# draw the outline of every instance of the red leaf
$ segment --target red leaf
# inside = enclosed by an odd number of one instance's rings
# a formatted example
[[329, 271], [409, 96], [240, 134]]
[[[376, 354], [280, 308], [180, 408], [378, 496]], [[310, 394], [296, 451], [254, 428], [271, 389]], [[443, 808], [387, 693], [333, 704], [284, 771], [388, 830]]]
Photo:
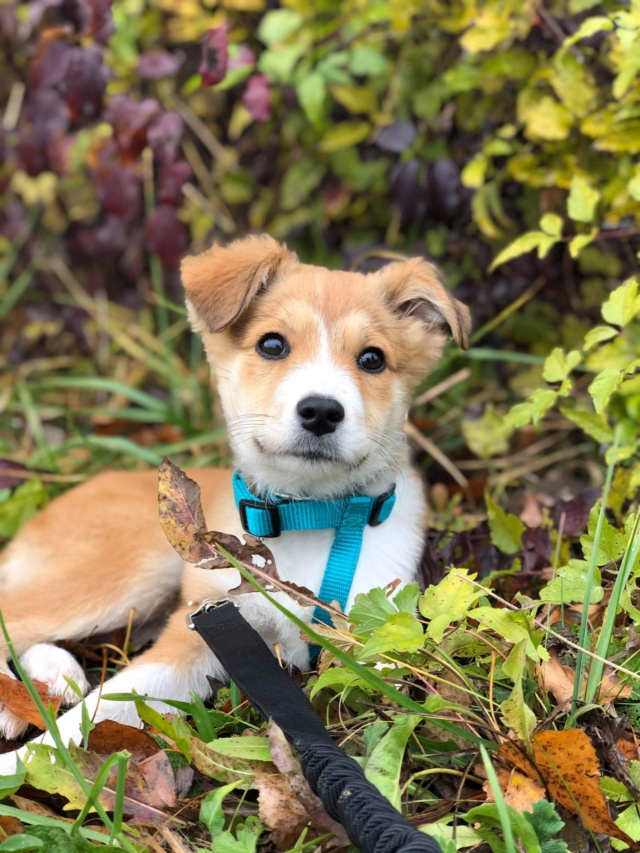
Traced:
[[202, 41], [202, 59], [199, 71], [204, 85], [214, 85], [222, 81], [226, 75], [228, 62], [228, 25], [222, 25], [221, 27], [209, 30]]
[[271, 102], [267, 76], [262, 74], [254, 74], [249, 78], [245, 92], [242, 98], [242, 102], [254, 120], [259, 123], [265, 122], [270, 118], [271, 112]]
[[167, 51], [161, 50], [155, 50], [143, 53], [140, 58], [138, 64], [137, 69], [140, 76], [146, 79], [159, 79], [171, 76], [175, 74], [182, 64], [182, 60]]
[[100, 114], [107, 81], [107, 69], [103, 63], [101, 51], [92, 45], [85, 48], [75, 47], [70, 51], [63, 83], [64, 94], [73, 119], [77, 119], [81, 117], [93, 117]]
[[184, 123], [181, 117], [176, 112], [163, 112], [150, 123], [148, 130], [148, 143], [152, 149], [156, 158], [163, 163], [172, 163], [176, 157], [179, 142], [184, 131]]
[[184, 225], [178, 220], [174, 206], [162, 204], [151, 212], [147, 219], [146, 228], [146, 235], [149, 246], [152, 251], [156, 252], [165, 266], [172, 266], [178, 263], [188, 247], [188, 242]]
[[141, 101], [137, 101], [125, 95], [116, 95], [110, 99], [109, 106], [105, 116], [106, 120], [112, 123], [118, 148], [122, 155], [128, 158], [135, 159], [139, 156], [147, 143], [147, 133], [151, 121], [160, 111], [160, 104], [155, 99], [145, 99]]
[[191, 175], [191, 166], [185, 161], [181, 160], [167, 165], [161, 169], [158, 193], [158, 203], [170, 205], [177, 207], [181, 205], [183, 200], [182, 187]]

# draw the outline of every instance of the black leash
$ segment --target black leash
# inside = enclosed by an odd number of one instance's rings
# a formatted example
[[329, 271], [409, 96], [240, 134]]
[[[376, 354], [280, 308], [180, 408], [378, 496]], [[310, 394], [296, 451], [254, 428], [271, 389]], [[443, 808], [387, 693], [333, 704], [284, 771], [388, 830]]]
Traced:
[[362, 853], [442, 853], [441, 847], [434, 839], [420, 832], [405, 821], [401, 815], [365, 777], [359, 765], [334, 744], [305, 694], [281, 667], [258, 633], [252, 628], [232, 602], [224, 600], [220, 602], [206, 602], [187, 618], [189, 627], [195, 629], [220, 661], [229, 675], [265, 720], [273, 719], [300, 755], [302, 770], [313, 791], [319, 796], [328, 814], [343, 826], [350, 839]]

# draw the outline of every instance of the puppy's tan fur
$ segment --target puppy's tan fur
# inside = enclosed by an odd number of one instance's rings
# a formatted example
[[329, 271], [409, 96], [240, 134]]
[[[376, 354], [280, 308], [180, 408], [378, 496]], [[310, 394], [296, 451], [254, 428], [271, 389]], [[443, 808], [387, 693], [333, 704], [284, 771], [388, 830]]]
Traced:
[[[373, 274], [337, 272], [299, 263], [297, 257], [269, 237], [255, 237], [184, 260], [182, 272], [193, 327], [200, 333], [218, 384], [236, 461], [252, 488], [281, 495], [327, 498], [357, 491], [377, 496], [397, 481], [399, 498], [392, 519], [379, 527], [366, 529], [361, 559], [367, 568], [358, 566], [351, 595], [399, 577], [403, 583], [415, 576], [426, 514], [418, 480], [408, 466], [403, 424], [415, 384], [438, 361], [449, 333], [461, 347], [467, 343], [470, 322], [467, 309], [450, 296], [429, 264], [419, 259], [392, 264]], [[184, 616], [194, 602], [225, 597], [238, 579], [234, 570], [202, 571], [181, 562], [166, 541], [157, 519], [157, 483], [155, 471], [134, 473], [106, 472], [65, 494], [27, 524], [0, 559], [0, 603], [5, 620], [19, 656], [36, 644], [76, 638], [125, 625], [133, 609], [137, 624], [170, 615], [155, 645], [112, 681], [111, 691], [135, 687], [154, 696], [164, 689], [166, 698], [188, 698], [189, 689], [207, 695], [206, 671], [224, 675], [197, 635], [185, 628]], [[281, 576], [311, 586], [317, 593], [333, 536], [333, 531], [288, 532], [271, 542]], [[201, 486], [206, 519], [212, 528], [242, 534], [231, 486], [231, 469], [200, 469], [188, 472]], [[279, 640], [285, 659], [303, 666], [308, 654], [295, 629], [275, 615], [259, 596], [247, 595], [240, 606], [269, 643]], [[343, 402], [346, 414], [335, 434], [317, 439], [301, 433], [294, 409], [300, 394], [330, 394]], [[256, 343], [268, 332], [285, 336], [291, 353], [281, 360], [267, 360], [256, 351]], [[358, 367], [359, 354], [373, 346], [385, 353], [387, 369], [373, 376]], [[101, 702], [97, 714], [136, 722], [130, 705]], [[0, 730], [11, 736], [20, 732], [20, 722], [0, 706]], [[75, 709], [61, 720], [65, 738], [77, 737], [79, 717]], [[6, 648], [0, 638], [0, 671], [8, 672]], [[58, 679], [53, 689], [65, 689], [64, 679]], [[95, 713], [98, 697], [87, 700]]]

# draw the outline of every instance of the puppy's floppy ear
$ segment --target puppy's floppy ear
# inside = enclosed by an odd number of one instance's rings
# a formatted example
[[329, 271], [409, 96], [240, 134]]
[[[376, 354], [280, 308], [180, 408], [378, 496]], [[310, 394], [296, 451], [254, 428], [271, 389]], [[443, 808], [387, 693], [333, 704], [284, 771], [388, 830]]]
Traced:
[[378, 278], [393, 311], [404, 316], [413, 316], [421, 320], [425, 325], [450, 333], [456, 343], [463, 349], [468, 348], [471, 325], [471, 318], [469, 310], [465, 305], [453, 298], [440, 281], [436, 270], [432, 265], [421, 259], [417, 258], [406, 261], [390, 264], [375, 274]]
[[227, 248], [216, 246], [201, 254], [184, 258], [181, 267], [182, 281], [185, 288], [190, 319], [196, 331], [216, 333], [223, 330], [239, 318], [259, 291], [267, 287], [283, 270], [286, 265], [297, 261], [296, 256], [268, 235], [250, 237], [231, 243]]

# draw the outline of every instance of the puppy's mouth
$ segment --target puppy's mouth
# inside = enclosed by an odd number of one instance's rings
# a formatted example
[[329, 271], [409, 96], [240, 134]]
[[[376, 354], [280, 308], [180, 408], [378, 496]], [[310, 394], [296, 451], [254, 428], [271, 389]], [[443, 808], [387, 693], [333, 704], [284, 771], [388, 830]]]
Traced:
[[254, 442], [260, 452], [266, 455], [286, 457], [298, 459], [315, 464], [330, 463], [336, 463], [342, 465], [348, 465], [349, 468], [358, 468], [367, 459], [368, 453], [355, 461], [347, 460], [340, 454], [328, 447], [314, 446], [303, 444], [283, 450], [273, 451], [268, 449], [263, 446], [258, 438], [254, 438]]

